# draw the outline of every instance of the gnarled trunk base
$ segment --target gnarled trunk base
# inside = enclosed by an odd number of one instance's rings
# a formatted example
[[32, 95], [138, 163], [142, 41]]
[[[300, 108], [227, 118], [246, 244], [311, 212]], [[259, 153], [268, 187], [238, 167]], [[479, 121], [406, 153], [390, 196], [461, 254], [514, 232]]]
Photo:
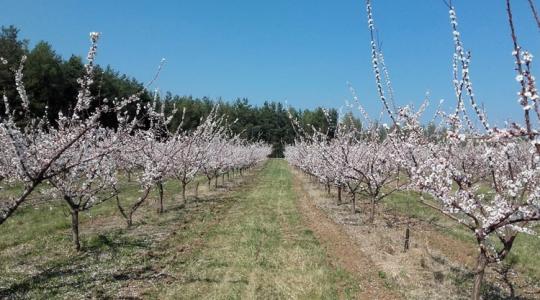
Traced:
[[479, 255], [477, 259], [477, 265], [475, 269], [474, 283], [473, 288], [472, 299], [475, 300], [481, 300], [481, 291], [486, 265], [487, 267], [487, 258], [483, 251], [481, 250]]
[[80, 251], [81, 249], [80, 239], [79, 234], [79, 211], [76, 209], [71, 209], [72, 232], [72, 240], [76, 251]]

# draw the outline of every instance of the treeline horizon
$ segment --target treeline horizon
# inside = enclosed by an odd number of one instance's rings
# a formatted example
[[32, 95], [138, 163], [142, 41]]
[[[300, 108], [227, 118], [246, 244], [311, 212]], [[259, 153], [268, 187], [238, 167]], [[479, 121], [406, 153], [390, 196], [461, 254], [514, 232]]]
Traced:
[[[246, 98], [238, 98], [232, 101], [172, 94], [171, 92], [155, 95], [146, 89], [142, 82], [131, 76], [121, 73], [110, 66], [95, 65], [94, 81], [91, 87], [92, 94], [96, 96], [96, 101], [122, 99], [142, 91], [140, 98], [142, 103], [157, 100], [159, 106], [164, 105], [164, 111], [169, 114], [175, 106], [178, 110], [168, 126], [175, 129], [181, 125], [182, 130], [194, 130], [217, 104], [219, 113], [226, 116], [233, 134], [238, 134], [244, 139], [251, 141], [263, 141], [273, 146], [272, 157], [282, 157], [285, 146], [293, 143], [299, 134], [292, 124], [290, 117], [296, 118], [303, 134], [310, 134], [315, 130], [327, 133], [329, 139], [333, 138], [338, 122], [346, 122], [348, 127], [362, 130], [362, 121], [349, 110], [340, 116], [336, 108], [297, 109], [276, 101], [266, 101], [260, 105], [254, 105]], [[69, 58], [65, 59], [56, 52], [51, 44], [45, 41], [39, 41], [30, 49], [28, 40], [24, 40], [19, 37], [20, 30], [14, 25], [0, 27], [0, 90], [7, 98], [12, 109], [17, 109], [20, 105], [15, 79], [15, 72], [22, 66], [24, 75], [22, 79], [30, 101], [30, 112], [35, 116], [47, 116], [48, 122], [54, 125], [60, 113], [66, 115], [70, 114], [76, 102], [79, 86], [78, 80], [83, 76], [85, 60], [80, 56], [72, 54]], [[117, 123], [116, 114], [104, 114], [101, 118], [101, 123], [105, 126], [114, 128]], [[0, 117], [6, 116], [3, 104], [0, 108]], [[381, 125], [379, 129], [382, 137], [386, 135], [385, 129]], [[26, 117], [21, 115], [19, 122], [24, 123]], [[130, 111], [134, 114], [137, 108], [133, 107]], [[27, 57], [22, 65], [22, 57]], [[430, 124], [434, 133], [436, 128]]]
[[[233, 101], [227, 101], [205, 97], [198, 98], [193, 96], [177, 95], [167, 92], [156, 97], [147, 90], [142, 82], [131, 76], [121, 73], [110, 66], [96, 65], [95, 70], [95, 80], [91, 88], [98, 101], [124, 98], [143, 90], [140, 96], [143, 103], [157, 99], [160, 105], [165, 105], [165, 112], [171, 112], [174, 105], [179, 109], [169, 126], [175, 128], [181, 124], [183, 130], [191, 130], [198, 126], [202, 118], [209, 114], [214, 106], [218, 105], [220, 113], [227, 116], [233, 134], [239, 134], [246, 140], [267, 142], [273, 146], [272, 157], [283, 157], [283, 150], [285, 145], [293, 143], [297, 135], [290, 121], [289, 113], [298, 120], [306, 132], [310, 132], [313, 127], [326, 132], [332, 137], [338, 121], [338, 111], [334, 108], [297, 109], [292, 107], [286, 107], [282, 102], [266, 101], [261, 105], [252, 105], [247, 98], [238, 98]], [[78, 80], [83, 75], [85, 60], [80, 56], [74, 54], [65, 59], [57, 53], [48, 41], [39, 41], [30, 49], [28, 40], [20, 39], [18, 27], [12, 25], [0, 27], [0, 90], [7, 98], [12, 109], [16, 109], [20, 103], [14, 76], [15, 72], [21, 65], [21, 59], [25, 56], [23, 81], [29, 97], [31, 113], [37, 116], [47, 115], [48, 121], [54, 124], [59, 113], [69, 114], [76, 102], [79, 85]], [[105, 115], [101, 121], [106, 126], [114, 127], [117, 121], [115, 115]], [[347, 117], [360, 127], [360, 122], [352, 113]], [[5, 116], [4, 105], [0, 109], [0, 116]], [[183, 108], [186, 112], [182, 121]], [[24, 122], [24, 116], [21, 116], [20, 122]]]

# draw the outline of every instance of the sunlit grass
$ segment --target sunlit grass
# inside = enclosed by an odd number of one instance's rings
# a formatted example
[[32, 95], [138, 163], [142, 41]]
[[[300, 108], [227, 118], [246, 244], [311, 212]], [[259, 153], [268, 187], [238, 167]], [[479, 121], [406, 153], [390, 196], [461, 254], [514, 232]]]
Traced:
[[[124, 221], [118, 214], [115, 201], [108, 201], [98, 205], [81, 215], [81, 236], [84, 252], [78, 253], [73, 250], [70, 232], [70, 218], [67, 206], [61, 200], [49, 199], [36, 206], [27, 206], [18, 210], [0, 229], [0, 298], [12, 297], [33, 298], [111, 298], [141, 296], [152, 299], [205, 298], [289, 298], [322, 299], [355, 298], [357, 287], [350, 274], [329, 264], [326, 259], [326, 253], [310, 230], [304, 227], [294, 203], [295, 195], [292, 189], [291, 175], [284, 160], [270, 161], [259, 175], [252, 173], [244, 177], [238, 191], [228, 192], [221, 189], [208, 195], [205, 178], [198, 178], [201, 182], [201, 198], [193, 198], [193, 185], [188, 186], [189, 201], [186, 207], [181, 206], [179, 182], [172, 180], [165, 183], [166, 212], [161, 216], [156, 213], [154, 203], [157, 194], [154, 190], [148, 203], [138, 211], [133, 228], [127, 229]], [[137, 199], [139, 188], [135, 182], [126, 182], [124, 177], [120, 186], [123, 201], [128, 203]]]
[[[172, 263], [169, 268], [178, 274], [182, 274], [182, 279], [166, 287], [160, 285], [147, 295], [153, 298], [188, 299], [200, 297], [214, 299], [298, 299], [334, 299], [342, 297], [353, 298], [357, 290], [351, 276], [343, 270], [329, 266], [326, 260], [326, 254], [311, 231], [305, 228], [295, 207], [295, 196], [292, 186], [292, 176], [283, 160], [272, 160], [263, 171], [256, 188], [235, 195], [237, 202], [229, 211], [226, 217], [217, 226], [211, 227], [204, 239], [205, 247], [194, 251], [189, 256]], [[180, 236], [177, 245], [187, 236]], [[198, 239], [194, 236], [188, 238]]]

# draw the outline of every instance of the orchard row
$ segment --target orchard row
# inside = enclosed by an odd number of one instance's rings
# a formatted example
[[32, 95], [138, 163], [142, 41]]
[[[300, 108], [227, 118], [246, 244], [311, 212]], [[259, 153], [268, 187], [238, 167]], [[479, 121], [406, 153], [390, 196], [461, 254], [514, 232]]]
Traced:
[[[79, 214], [105, 201], [116, 201], [120, 212], [130, 227], [135, 213], [149, 197], [152, 190], [156, 189], [159, 195], [158, 214], [163, 212], [163, 183], [167, 180], [178, 180], [182, 187], [182, 200], [186, 201], [186, 186], [198, 176], [205, 176], [209, 181], [229, 172], [245, 170], [266, 159], [272, 148], [260, 142], [248, 142], [231, 133], [226, 116], [219, 116], [217, 107], [192, 131], [183, 131], [180, 124], [174, 129], [169, 124], [177, 110], [166, 116], [162, 105], [157, 100], [144, 104], [140, 100], [143, 90], [124, 99], [102, 99], [92, 94], [90, 88], [93, 82], [93, 71], [99, 33], [90, 33], [91, 43], [84, 76], [78, 80], [79, 88], [76, 104], [69, 115], [59, 114], [54, 124], [49, 122], [47, 116], [39, 117], [32, 116], [29, 109], [30, 101], [24, 86], [24, 57], [14, 77], [20, 102], [15, 108], [10, 108], [10, 100], [4, 95], [4, 107], [6, 114], [0, 123], [0, 182], [3, 188], [0, 206], [0, 224], [6, 221], [32, 194], [43, 193], [50, 195], [49, 199], [62, 199], [70, 208], [74, 247], [81, 250], [79, 235]], [[124, 174], [133, 175], [139, 187], [139, 197], [134, 201], [124, 201], [119, 185]], [[101, 117], [114, 114], [118, 124], [114, 128], [102, 127]], [[16, 191], [15, 197], [7, 191]]]
[[[337, 187], [340, 202], [342, 192], [349, 192], [352, 204], [352, 213], [356, 212], [355, 203], [357, 195], [361, 195], [371, 202], [370, 220], [374, 221], [376, 205], [393, 193], [400, 190], [414, 191], [419, 197], [408, 201], [418, 201], [442, 213], [470, 230], [478, 245], [478, 256], [474, 282], [473, 299], [478, 299], [486, 265], [502, 262], [508, 255], [518, 234], [538, 234], [534, 231], [540, 219], [540, 134], [538, 126], [540, 121], [539, 97], [534, 76], [531, 74], [533, 55], [519, 46], [514, 25], [510, 1], [506, 1], [518, 87], [518, 102], [523, 111], [523, 124], [511, 123], [505, 128], [490, 127], [486, 113], [478, 106], [470, 76], [471, 55], [464, 47], [458, 27], [456, 11], [449, 2], [449, 17], [454, 44], [453, 67], [453, 85], [457, 101], [455, 111], [445, 112], [438, 109], [433, 120], [440, 127], [430, 131], [421, 123], [427, 102], [416, 111], [410, 106], [396, 107], [393, 90], [378, 42], [371, 2], [367, 0], [368, 27], [371, 34], [372, 61], [377, 90], [382, 106], [390, 125], [379, 125], [378, 120], [372, 120], [354, 97], [364, 119], [364, 131], [347, 125], [346, 119], [338, 128], [334, 138], [328, 139], [325, 132], [306, 134], [286, 149], [286, 158], [292, 165], [317, 178], [324, 184]], [[473, 126], [475, 119], [479, 120], [480, 128]]]

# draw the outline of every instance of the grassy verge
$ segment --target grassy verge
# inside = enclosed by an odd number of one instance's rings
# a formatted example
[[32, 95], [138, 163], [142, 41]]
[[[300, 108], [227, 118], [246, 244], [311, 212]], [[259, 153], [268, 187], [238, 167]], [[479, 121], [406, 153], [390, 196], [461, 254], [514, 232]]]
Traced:
[[[162, 216], [155, 213], [154, 202], [157, 195], [155, 191], [147, 203], [136, 214], [134, 229], [126, 230], [126, 223], [118, 214], [115, 201], [108, 201], [98, 205], [81, 215], [81, 234], [84, 251], [80, 253], [73, 252], [70, 231], [70, 218], [67, 206], [62, 201], [53, 199], [22, 207], [0, 227], [0, 299], [8, 298], [66, 298], [130, 296], [131, 290], [135, 292], [163, 276], [159, 274], [158, 259], [152, 256], [153, 251], [163, 239], [183, 226], [199, 221], [198, 216], [213, 208], [231, 202], [222, 188], [210, 193], [201, 185], [201, 197], [197, 198], [190, 197], [188, 206], [181, 210], [180, 187], [177, 181], [172, 180], [165, 183], [165, 212]], [[123, 202], [135, 201], [139, 194], [139, 188], [136, 183], [123, 181], [121, 188]], [[235, 178], [238, 183], [243, 181], [239, 178]], [[133, 289], [128, 286], [134, 285], [138, 287]], [[239, 185], [227, 183], [231, 186]]]

